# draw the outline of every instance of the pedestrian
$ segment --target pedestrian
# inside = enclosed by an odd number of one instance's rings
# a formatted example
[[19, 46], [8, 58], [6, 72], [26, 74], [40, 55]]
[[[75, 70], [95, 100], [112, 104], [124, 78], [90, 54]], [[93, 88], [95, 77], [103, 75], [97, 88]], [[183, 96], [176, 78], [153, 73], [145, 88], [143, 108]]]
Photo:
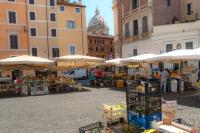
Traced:
[[156, 79], [160, 79], [161, 76], [159, 72], [156, 72]]
[[198, 74], [198, 78], [197, 82], [199, 82], [200, 80], [200, 70], [199, 68]]
[[[166, 68], [165, 70], [161, 72], [161, 92], [166, 92], [167, 80], [169, 78], [169, 74]], [[162, 88], [163, 88], [163, 89], [162, 90]]]

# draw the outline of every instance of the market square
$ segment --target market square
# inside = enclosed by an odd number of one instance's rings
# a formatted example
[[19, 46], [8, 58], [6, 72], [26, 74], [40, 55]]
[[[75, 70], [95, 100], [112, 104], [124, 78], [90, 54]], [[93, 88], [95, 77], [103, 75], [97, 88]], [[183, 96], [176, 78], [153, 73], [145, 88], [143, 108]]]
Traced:
[[0, 133], [200, 133], [200, 7], [200, 0], [0, 0], [0, 122]]

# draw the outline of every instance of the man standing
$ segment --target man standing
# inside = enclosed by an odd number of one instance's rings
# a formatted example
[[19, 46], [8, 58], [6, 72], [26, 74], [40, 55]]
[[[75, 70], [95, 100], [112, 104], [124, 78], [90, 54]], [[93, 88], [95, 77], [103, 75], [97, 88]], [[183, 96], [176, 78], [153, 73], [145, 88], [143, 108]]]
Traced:
[[165, 69], [165, 70], [161, 72], [161, 93], [162, 91], [162, 86], [163, 88], [163, 92], [166, 92], [167, 79], [169, 78], [169, 72], [168, 74], [167, 69]]
[[198, 78], [197, 82], [200, 82], [200, 68], [198, 74]]

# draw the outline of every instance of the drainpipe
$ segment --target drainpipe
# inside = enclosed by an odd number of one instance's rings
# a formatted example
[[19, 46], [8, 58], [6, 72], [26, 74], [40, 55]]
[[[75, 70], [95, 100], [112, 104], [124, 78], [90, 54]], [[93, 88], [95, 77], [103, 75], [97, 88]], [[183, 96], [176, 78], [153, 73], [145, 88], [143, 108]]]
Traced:
[[122, 51], [123, 39], [123, 23], [122, 25], [123, 18], [122, 20], [123, 16], [123, 11], [122, 10], [123, 10], [122, 6], [122, 2], [123, 0], [120, 1], [121, 5], [120, 3], [121, 7], [121, 18], [120, 17], [121, 21], [120, 19], [121, 32], [120, 43], [120, 49], [121, 50], [120, 53], [121, 51], [120, 55], [122, 59], [122, 55], [123, 49]]
[[29, 18], [28, 11], [28, 5], [27, 0], [25, 0], [26, 16], [26, 18], [27, 29], [25, 29], [26, 27], [24, 27], [24, 33], [25, 32], [27, 32], [27, 41], [28, 45], [27, 43], [28, 47], [28, 51], [29, 55], [31, 55], [30, 46], [30, 42], [29, 38], [30, 40], [29, 35], [29, 23], [28, 16]]
[[83, 7], [81, 7], [81, 24], [82, 37], [82, 44], [83, 54], [83, 56], [85, 52], [84, 49], [84, 45], [83, 42], [84, 44], [83, 37], [83, 22], [82, 21], [83, 21], [82, 17], [83, 17], [82, 13], [83, 9]]
[[48, 60], [49, 58], [49, 34], [48, 27], [49, 29], [48, 20], [48, 0], [46, 0], [46, 26], [47, 30], [46, 28], [47, 38], [46, 37], [47, 41], [47, 50]]

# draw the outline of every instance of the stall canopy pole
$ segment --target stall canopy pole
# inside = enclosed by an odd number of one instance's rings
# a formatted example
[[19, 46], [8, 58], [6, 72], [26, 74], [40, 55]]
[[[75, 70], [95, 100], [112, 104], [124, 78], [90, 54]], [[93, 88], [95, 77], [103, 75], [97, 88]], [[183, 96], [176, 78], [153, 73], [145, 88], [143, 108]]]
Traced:
[[77, 83], [77, 79], [76, 70], [76, 60], [75, 63], [74, 74], [76, 79], [76, 83]]
[[181, 59], [179, 59], [179, 74], [181, 74]]

